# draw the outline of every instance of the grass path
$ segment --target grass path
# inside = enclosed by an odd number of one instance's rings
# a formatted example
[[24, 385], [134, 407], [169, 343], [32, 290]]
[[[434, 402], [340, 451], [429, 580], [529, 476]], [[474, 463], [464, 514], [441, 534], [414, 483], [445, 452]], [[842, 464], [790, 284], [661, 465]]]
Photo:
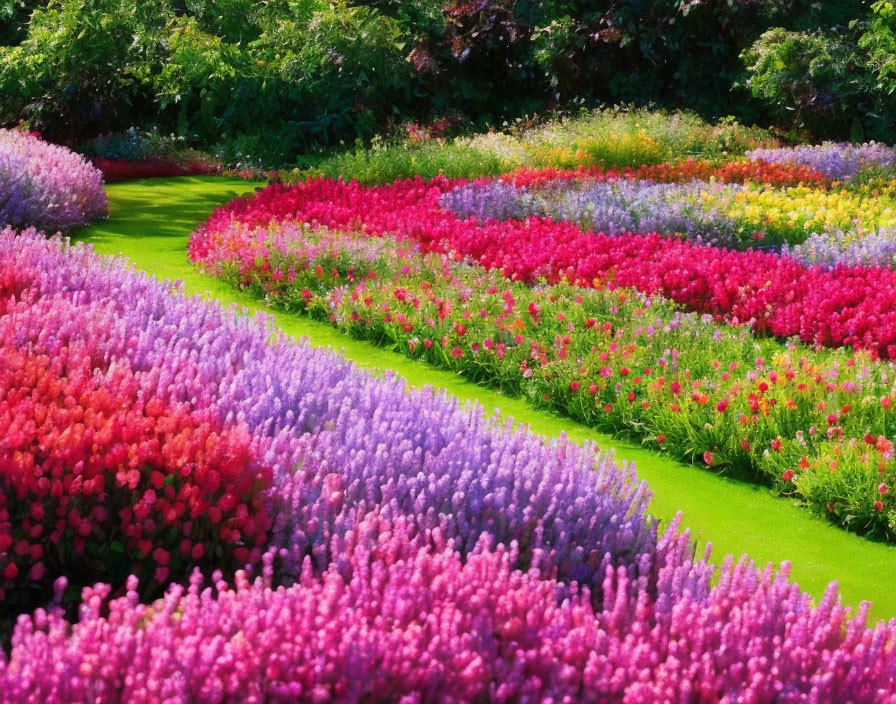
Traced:
[[[666, 521], [682, 510], [685, 523], [702, 545], [711, 540], [715, 559], [747, 553], [758, 563], [792, 561], [792, 577], [817, 599], [830, 581], [838, 581], [844, 601], [852, 606], [865, 599], [873, 602], [872, 616], [882, 618], [896, 617], [896, 546], [874, 543], [834, 527], [762, 489], [686, 465], [560, 417], [533, 409], [523, 401], [471, 383], [457, 374], [433, 368], [390, 351], [347, 337], [325, 324], [297, 315], [274, 313], [277, 323], [285, 332], [297, 338], [307, 336], [313, 345], [342, 349], [346, 357], [364, 367], [397, 370], [412, 385], [442, 387], [461, 399], [477, 401], [489, 409], [497, 407], [503, 414], [530, 425], [534, 432], [553, 437], [565, 432], [574, 441], [590, 440], [604, 448], [614, 448], [619, 458], [635, 462], [639, 477], [647, 480], [654, 495], [651, 512]], [[155, 277], [183, 280], [188, 293], [210, 295], [226, 304], [235, 303], [253, 310], [264, 308], [257, 300], [209, 277], [196, 273], [187, 261], [186, 246], [189, 234], [218, 205], [240, 193], [253, 190], [257, 185], [240, 180], [209, 177], [190, 177], [129, 182], [109, 186], [111, 217], [77, 234], [73, 239], [90, 242], [100, 254], [122, 254]]]

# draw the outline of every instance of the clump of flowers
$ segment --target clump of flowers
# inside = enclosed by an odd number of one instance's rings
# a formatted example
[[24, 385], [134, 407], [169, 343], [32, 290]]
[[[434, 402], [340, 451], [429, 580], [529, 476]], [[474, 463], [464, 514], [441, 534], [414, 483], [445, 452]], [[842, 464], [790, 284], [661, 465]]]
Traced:
[[[721, 326], [710, 317], [683, 313], [669, 302], [620, 289], [585, 289], [563, 284], [533, 287], [443, 255], [424, 255], [413, 241], [325, 231], [286, 222], [257, 229], [237, 224], [204, 240], [207, 271], [291, 311], [305, 312], [362, 339], [389, 342], [410, 357], [469, 375], [606, 431], [628, 433], [667, 452], [775, 485], [781, 493], [800, 497], [814, 510], [857, 531], [892, 537], [896, 505], [875, 490], [882, 479], [890, 483], [896, 469], [890, 443], [877, 441], [893, 431], [887, 407], [893, 383], [889, 368], [864, 353], [816, 350], [752, 338], [747, 330]], [[835, 457], [846, 481], [830, 478], [829, 463]]]
[[238, 572], [233, 583], [194, 575], [188, 587], [176, 587], [152, 606], [139, 604], [136, 580], [130, 580], [126, 594], [113, 600], [104, 586], [84, 590], [80, 623], [71, 626], [52, 608], [20, 621], [9, 662], [0, 661], [0, 686], [10, 704], [55, 696], [70, 701], [99, 696], [110, 702], [166, 700], [180, 703], [217, 700], [226, 693], [267, 700], [338, 699], [347, 700], [412, 698], [455, 701], [539, 699], [624, 701], [640, 704], [679, 699], [705, 704], [747, 697], [755, 701], [774, 701], [784, 690], [792, 700], [893, 702], [896, 671], [892, 650], [893, 626], [865, 627], [865, 607], [852, 619], [831, 588], [817, 607], [787, 579], [788, 569], [759, 571], [747, 561], [726, 561], [718, 573], [701, 561], [691, 564], [683, 550], [664, 544], [665, 561], [654, 579], [608, 569], [599, 587], [605, 598], [596, 606], [586, 586], [563, 584], [537, 567], [515, 571], [515, 549], [481, 543], [465, 560], [438, 535], [431, 536], [432, 547], [419, 547], [402, 522], [387, 526], [373, 518], [362, 521], [345, 540], [345, 554], [318, 576], [309, 571], [294, 585], [276, 588], [270, 558], [261, 578]]
[[12, 130], [0, 129], [0, 227], [28, 228], [33, 227], [46, 232], [66, 231], [78, 226], [87, 225], [108, 213], [107, 198], [102, 186], [102, 174], [81, 156], [66, 148], [45, 142], [38, 135]]

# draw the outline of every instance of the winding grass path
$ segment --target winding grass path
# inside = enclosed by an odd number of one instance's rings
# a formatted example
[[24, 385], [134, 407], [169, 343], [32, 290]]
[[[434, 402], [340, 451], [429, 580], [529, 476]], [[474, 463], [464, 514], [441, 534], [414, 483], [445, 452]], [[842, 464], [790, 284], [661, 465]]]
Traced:
[[[702, 545], [711, 540], [716, 562], [728, 554], [749, 554], [758, 563], [792, 561], [792, 578], [818, 599], [829, 582], [837, 580], [844, 602], [854, 606], [864, 599], [873, 601], [872, 615], [877, 618], [896, 617], [896, 547], [866, 540], [836, 528], [762, 489], [678, 462], [558, 416], [533, 409], [523, 401], [471, 383], [455, 373], [438, 370], [395, 353], [345, 336], [325, 324], [301, 316], [274, 312], [277, 323], [288, 335], [308, 338], [312, 345], [342, 349], [346, 357], [363, 367], [396, 370], [412, 385], [440, 387], [463, 400], [473, 400], [530, 425], [533, 431], [546, 436], [565, 434], [578, 443], [589, 439], [603, 448], [613, 448], [621, 459], [636, 463], [638, 476], [647, 480], [654, 495], [650, 512], [666, 521], [681, 510], [687, 525]], [[127, 256], [136, 266], [161, 279], [182, 279], [188, 293], [210, 295], [224, 304], [235, 303], [254, 311], [265, 308], [261, 302], [212, 278], [198, 274], [187, 261], [186, 245], [190, 233], [218, 205], [257, 186], [244, 181], [209, 176], [138, 181], [108, 186], [111, 218], [75, 234], [72, 239], [91, 243], [98, 253]]]

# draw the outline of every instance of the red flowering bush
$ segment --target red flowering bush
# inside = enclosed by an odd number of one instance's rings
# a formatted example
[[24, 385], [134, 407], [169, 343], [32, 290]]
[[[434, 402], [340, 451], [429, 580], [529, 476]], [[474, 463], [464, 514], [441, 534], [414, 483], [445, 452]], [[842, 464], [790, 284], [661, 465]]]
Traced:
[[217, 167], [200, 161], [181, 162], [163, 158], [150, 158], [133, 161], [125, 160], [112, 160], [101, 158], [95, 158], [91, 161], [102, 173], [106, 183], [120, 182], [137, 179], [212, 174], [218, 171]]
[[[104, 363], [100, 351], [58, 334], [52, 351], [28, 344], [18, 349], [11, 318], [0, 318], [0, 379], [0, 425], [4, 430], [0, 446], [0, 596], [10, 602], [40, 595], [40, 590], [15, 588], [29, 584], [47, 589], [56, 577], [65, 574], [74, 586], [101, 580], [119, 583], [132, 571], [144, 575], [147, 583], [164, 583], [196, 564], [232, 568], [258, 558], [271, 522], [262, 491], [270, 485], [270, 473], [253, 456], [250, 431], [239, 425], [224, 425], [213, 416], [192, 411], [188, 404], [169, 404], [145, 392], [141, 379], [121, 360], [111, 365]], [[79, 317], [79, 311], [60, 299], [34, 303], [33, 314], [46, 313], [48, 320]], [[111, 325], [112, 317], [93, 314], [99, 325]], [[16, 305], [9, 290], [0, 287], [11, 310]]]

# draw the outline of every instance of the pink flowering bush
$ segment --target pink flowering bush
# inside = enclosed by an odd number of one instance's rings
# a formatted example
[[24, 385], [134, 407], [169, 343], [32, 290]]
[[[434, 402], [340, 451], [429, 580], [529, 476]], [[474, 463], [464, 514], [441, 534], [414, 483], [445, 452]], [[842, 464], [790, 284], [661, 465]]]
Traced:
[[0, 227], [9, 226], [17, 228], [33, 227], [46, 232], [66, 231], [78, 226], [86, 225], [108, 214], [107, 197], [103, 188], [102, 174], [85, 159], [66, 148], [45, 142], [38, 136], [13, 130], [0, 129]]
[[693, 562], [673, 527], [658, 548], [666, 557], [655, 575], [630, 578], [625, 571], [608, 569], [600, 586], [604, 599], [596, 606], [587, 587], [560, 583], [543, 569], [514, 570], [516, 546], [492, 548], [483, 540], [465, 560], [437, 534], [429, 547], [418, 547], [403, 523], [385, 524], [372, 517], [361, 522], [345, 544], [345, 554], [317, 576], [307, 564], [295, 585], [275, 588], [269, 555], [264, 575], [254, 580], [241, 571], [231, 585], [216, 575], [208, 585], [196, 574], [187, 588], [172, 587], [164, 599], [148, 606], [140, 605], [135, 579], [124, 596], [113, 600], [104, 586], [84, 590], [79, 624], [70, 627], [54, 607], [20, 620], [9, 662], [0, 661], [0, 684], [6, 701], [200, 702], [239, 699], [250, 701], [521, 701], [728, 702], [895, 701], [894, 626], [865, 627], [864, 609], [851, 620], [831, 588], [817, 607], [787, 579], [787, 569], [759, 571], [747, 561], [725, 563], [711, 587], [714, 570], [703, 561]]

